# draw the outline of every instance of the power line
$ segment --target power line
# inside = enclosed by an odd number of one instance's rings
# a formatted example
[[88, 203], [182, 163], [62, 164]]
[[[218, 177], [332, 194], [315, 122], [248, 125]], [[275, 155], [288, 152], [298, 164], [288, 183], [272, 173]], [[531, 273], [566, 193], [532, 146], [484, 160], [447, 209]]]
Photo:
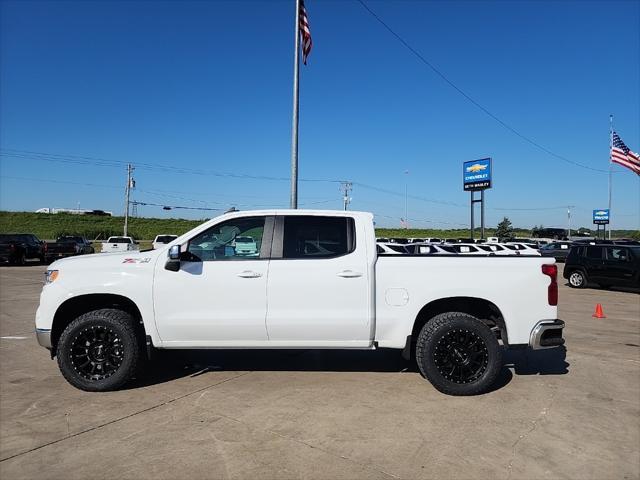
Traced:
[[[59, 180], [0, 175], [0, 178], [28, 181], [52, 183], [105, 188], [121, 189], [121, 186], [90, 183], [78, 182]], [[230, 202], [208, 201], [177, 195], [171, 193], [181, 193], [159, 190], [151, 190], [141, 189], [136, 187], [136, 191], [149, 194], [161, 198], [170, 198], [200, 203], [204, 205], [218, 204], [219, 205], [226, 205]], [[490, 207], [489, 210], [502, 211], [540, 211], [564, 209], [567, 206], [553, 206], [551, 207], [504, 208], [498, 207]], [[385, 189], [378, 187], [358, 182], [347, 182], [357, 186], [374, 191], [398, 197], [404, 197], [404, 193]], [[441, 201], [414, 195], [408, 195], [408, 198], [425, 202], [451, 206], [468, 208], [469, 206], [452, 202]], [[239, 203], [231, 202], [240, 207], [260, 207], [271, 208], [280, 205], [276, 202], [267, 204]], [[301, 203], [301, 206], [328, 203], [337, 200], [333, 199], [326, 199], [318, 201]], [[634, 216], [637, 214], [619, 214], [616, 216]], [[574, 207], [584, 211], [589, 211], [589, 209], [584, 207]]]
[[0, 175], [0, 178], [4, 178], [8, 179], [29, 181], [50, 183], [65, 184], [94, 187], [107, 188], [121, 189], [121, 186], [89, 183], [78, 182], [48, 179], [30, 178], [26, 177], [14, 176]]
[[[72, 155], [62, 155], [24, 150], [0, 149], [0, 155], [15, 158], [24, 158], [54, 162], [122, 168], [127, 166], [129, 162], [103, 159], [96, 157]], [[209, 175], [221, 177], [258, 180], [281, 181], [288, 181], [291, 179], [284, 177], [259, 176], [243, 174], [217, 172], [204, 170], [186, 169], [179, 167], [166, 166], [135, 162], [136, 170], [147, 170], [170, 171], [174, 173], [202, 175]], [[409, 194], [408, 198], [431, 203], [460, 207], [467, 207], [453, 202], [435, 200]], [[401, 195], [405, 194], [358, 182], [351, 182], [353, 185], [391, 195]], [[334, 179], [306, 179], [300, 178], [299, 182], [321, 182], [342, 184], [346, 180]]]
[[[125, 167], [131, 162], [116, 160], [109, 160], [96, 157], [72, 155], [62, 155], [23, 150], [7, 149], [0, 149], [0, 155], [12, 158], [22, 158], [52, 162], [109, 167]], [[187, 168], [141, 162], [135, 162], [136, 169], [140, 170], [169, 172], [180, 174], [188, 174], [229, 178], [276, 181], [289, 181], [290, 177], [276, 177], [261, 175], [255, 175], [213, 171], [209, 170]], [[342, 180], [334, 179], [322, 179], [309, 178], [298, 180], [302, 182], [316, 182], [339, 183]]]
[[499, 208], [495, 207], [491, 208], [492, 210], [503, 211], [534, 211], [553, 210], [564, 209], [568, 206], [564, 205], [566, 206], [543, 207], [523, 208]]
[[388, 31], [406, 48], [450, 86], [471, 103], [502, 126], [523, 140], [544, 152], [554, 157], [573, 165], [590, 170], [603, 173], [608, 173], [608, 170], [594, 168], [577, 162], [555, 153], [542, 145], [521, 133], [494, 114], [474, 99], [459, 87], [452, 81], [441, 71], [430, 62], [401, 36], [397, 33], [362, 0], [357, 0], [369, 14], [370, 14]]
[[148, 202], [134, 201], [130, 201], [130, 204], [134, 205], [149, 206], [154, 206], [161, 207], [166, 210], [175, 209], [197, 210], [202, 211], [220, 211], [223, 209], [217, 208], [218, 209], [203, 207], [197, 207], [181, 206], [161, 204], [154, 203]]
[[[352, 184], [359, 187], [391, 195], [405, 197], [405, 192], [398, 192], [386, 189], [383, 188], [354, 181]], [[461, 207], [467, 208], [469, 205], [464, 205], [453, 202], [437, 200], [419, 196], [413, 195], [407, 195], [407, 197], [413, 199], [431, 203], [450, 206]]]

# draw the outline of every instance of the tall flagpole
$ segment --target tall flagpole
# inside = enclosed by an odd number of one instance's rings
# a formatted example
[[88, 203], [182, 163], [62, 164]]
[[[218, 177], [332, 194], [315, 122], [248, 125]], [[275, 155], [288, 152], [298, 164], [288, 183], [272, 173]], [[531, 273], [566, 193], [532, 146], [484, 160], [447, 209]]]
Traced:
[[294, 61], [293, 90], [293, 109], [292, 132], [291, 161], [291, 185], [290, 208], [294, 209], [298, 209], [298, 193], [297, 189], [298, 185], [298, 126], [299, 122], [298, 118], [299, 106], [299, 65], [300, 33], [299, 14], [300, 16], [300, 0], [295, 0], [295, 6], [296, 10], [294, 15], [295, 23], [294, 33], [295, 35]]
[[[611, 219], [612, 213], [611, 215], [612, 195], [612, 167], [611, 154], [613, 146], [613, 115], [610, 115], [610, 144], [609, 167], [608, 190], [608, 199], [609, 219]], [[608, 234], [610, 240], [611, 238], [611, 223], [608, 224], [609, 229]]]

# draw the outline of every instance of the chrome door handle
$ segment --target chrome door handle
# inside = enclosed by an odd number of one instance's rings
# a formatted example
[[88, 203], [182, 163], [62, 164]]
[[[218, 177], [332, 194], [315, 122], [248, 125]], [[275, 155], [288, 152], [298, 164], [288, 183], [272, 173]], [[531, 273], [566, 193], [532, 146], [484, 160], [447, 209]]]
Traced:
[[353, 271], [351, 270], [345, 270], [336, 274], [339, 276], [345, 278], [354, 278], [361, 277], [363, 274], [360, 272]]
[[254, 271], [247, 271], [249, 270], [238, 273], [237, 276], [243, 278], [258, 278], [262, 276], [262, 274]]

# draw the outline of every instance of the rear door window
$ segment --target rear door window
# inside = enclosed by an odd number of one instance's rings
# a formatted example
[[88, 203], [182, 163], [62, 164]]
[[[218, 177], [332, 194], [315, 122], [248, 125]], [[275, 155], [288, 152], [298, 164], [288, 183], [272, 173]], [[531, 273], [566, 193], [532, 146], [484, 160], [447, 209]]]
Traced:
[[608, 247], [604, 250], [606, 250], [606, 259], [612, 261], [625, 262], [629, 260], [628, 252], [626, 248], [614, 247]]
[[586, 248], [586, 257], [590, 259], [598, 260], [602, 259], [602, 247], [590, 246]]
[[354, 228], [353, 218], [343, 217], [295, 216], [284, 216], [283, 245], [283, 258], [292, 259], [316, 259], [336, 257], [348, 254], [354, 251], [355, 247]]

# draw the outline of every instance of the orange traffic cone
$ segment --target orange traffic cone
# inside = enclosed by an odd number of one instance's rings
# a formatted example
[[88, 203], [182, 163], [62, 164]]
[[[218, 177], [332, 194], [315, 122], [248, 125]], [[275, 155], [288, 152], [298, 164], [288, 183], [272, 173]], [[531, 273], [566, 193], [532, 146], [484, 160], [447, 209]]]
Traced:
[[603, 311], [602, 306], [599, 302], [596, 306], [595, 311], [595, 312], [592, 316], [592, 317], [600, 319], [604, 318], [608, 318], [604, 315]]

